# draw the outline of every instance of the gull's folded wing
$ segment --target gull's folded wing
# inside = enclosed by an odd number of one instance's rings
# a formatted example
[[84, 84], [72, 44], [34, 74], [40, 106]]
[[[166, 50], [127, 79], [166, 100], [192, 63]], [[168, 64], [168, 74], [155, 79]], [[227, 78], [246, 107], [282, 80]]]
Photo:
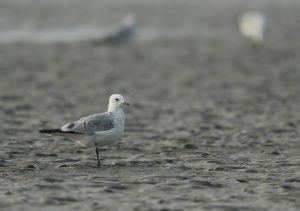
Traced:
[[61, 127], [61, 131], [66, 132], [85, 134], [89, 135], [90, 134], [94, 134], [92, 133], [97, 132], [109, 130], [113, 128], [114, 126], [114, 121], [113, 114], [109, 112], [105, 112], [105, 113], [96, 114], [86, 117], [83, 118], [77, 121], [69, 123]]

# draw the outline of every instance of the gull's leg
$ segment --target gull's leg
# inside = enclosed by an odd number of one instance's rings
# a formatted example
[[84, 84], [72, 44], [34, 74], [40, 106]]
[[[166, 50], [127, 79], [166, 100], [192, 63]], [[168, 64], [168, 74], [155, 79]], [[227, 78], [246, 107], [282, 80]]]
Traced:
[[99, 155], [99, 151], [96, 145], [95, 149], [97, 157], [98, 162], [97, 166], [100, 167], [100, 162]]

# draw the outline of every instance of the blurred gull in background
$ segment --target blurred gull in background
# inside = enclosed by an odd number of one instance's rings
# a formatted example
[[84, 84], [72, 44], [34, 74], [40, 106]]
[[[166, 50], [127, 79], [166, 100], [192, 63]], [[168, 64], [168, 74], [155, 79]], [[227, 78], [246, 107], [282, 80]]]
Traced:
[[113, 27], [106, 32], [105, 31], [104, 35], [97, 40], [94, 41], [95, 44], [114, 44], [126, 42], [132, 40], [135, 36], [137, 32], [137, 27], [138, 25], [136, 16], [132, 14], [127, 14], [120, 22], [119, 24]]
[[137, 20], [136, 16], [132, 14], [128, 14], [116, 25], [107, 29], [96, 26], [83, 26], [75, 28], [53, 29], [36, 30], [28, 29], [12, 30], [4, 31], [0, 31], [0, 43], [15, 43], [19, 42], [42, 43], [66, 43], [87, 42], [91, 42], [97, 44], [107, 44], [124, 43], [128, 41], [133, 39], [136, 34], [137, 28]]
[[238, 20], [239, 29], [242, 35], [249, 39], [254, 43], [259, 45], [263, 42], [265, 34], [266, 24], [266, 16], [263, 14], [259, 12], [248, 12], [241, 15]]

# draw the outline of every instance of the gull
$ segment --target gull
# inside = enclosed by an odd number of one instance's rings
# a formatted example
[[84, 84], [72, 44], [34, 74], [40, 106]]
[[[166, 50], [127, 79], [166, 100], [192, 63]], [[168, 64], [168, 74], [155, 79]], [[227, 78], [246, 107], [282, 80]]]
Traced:
[[110, 29], [105, 33], [99, 39], [94, 41], [95, 44], [102, 44], [100, 43], [112, 44], [121, 43], [132, 40], [136, 34], [137, 30], [137, 25], [138, 25], [136, 16], [132, 14], [127, 14], [118, 24]]
[[266, 19], [265, 15], [259, 12], [247, 12], [240, 16], [238, 20], [238, 23], [241, 34], [252, 41], [252, 42], [256, 44], [260, 44], [263, 42], [265, 34], [266, 28]]
[[95, 147], [98, 164], [100, 167], [99, 151], [99, 147], [111, 145], [115, 143], [122, 138], [125, 122], [125, 117], [123, 107], [129, 104], [122, 95], [118, 94], [114, 94], [110, 96], [109, 101], [108, 108], [107, 112], [95, 114], [85, 117], [73, 122], [68, 123], [58, 128], [54, 129], [45, 129], [39, 130], [40, 133], [44, 133], [58, 136], [62, 136], [75, 141], [79, 144], [84, 147], [92, 148]]

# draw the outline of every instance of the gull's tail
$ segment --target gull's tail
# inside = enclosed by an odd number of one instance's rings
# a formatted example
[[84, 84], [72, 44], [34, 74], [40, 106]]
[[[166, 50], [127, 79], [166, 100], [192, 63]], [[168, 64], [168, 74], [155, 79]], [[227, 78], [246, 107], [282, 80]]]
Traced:
[[55, 133], [59, 133], [63, 132], [59, 129], [42, 129], [38, 131], [40, 132], [38, 133], [44, 133], [49, 134]]

